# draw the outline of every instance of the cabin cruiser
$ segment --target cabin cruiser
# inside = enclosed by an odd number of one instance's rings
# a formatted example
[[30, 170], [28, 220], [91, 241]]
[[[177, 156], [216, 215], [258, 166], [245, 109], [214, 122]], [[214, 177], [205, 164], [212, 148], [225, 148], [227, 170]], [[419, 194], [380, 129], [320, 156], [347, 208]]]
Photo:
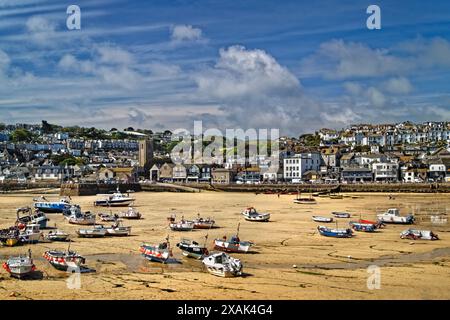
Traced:
[[70, 198], [64, 197], [62, 198], [58, 201], [49, 201], [43, 196], [39, 197], [41, 198], [34, 199], [34, 207], [39, 210], [46, 213], [61, 213], [63, 212], [70, 207]]
[[377, 217], [379, 221], [384, 223], [401, 224], [413, 224], [415, 219], [414, 220], [414, 215], [410, 214], [406, 216], [401, 216], [400, 213], [399, 209], [395, 208], [390, 208], [385, 212], [381, 214], [378, 214]]
[[130, 195], [126, 194], [123, 194], [118, 190], [112, 194], [101, 195], [99, 195], [104, 197], [105, 198], [94, 201], [94, 205], [96, 206], [115, 207], [120, 207], [129, 206], [135, 199], [128, 196]]

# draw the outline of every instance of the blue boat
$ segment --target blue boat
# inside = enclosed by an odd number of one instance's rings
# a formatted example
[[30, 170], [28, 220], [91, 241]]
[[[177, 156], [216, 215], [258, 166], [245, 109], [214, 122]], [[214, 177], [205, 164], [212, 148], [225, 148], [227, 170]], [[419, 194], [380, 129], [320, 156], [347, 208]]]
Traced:
[[343, 238], [348, 238], [352, 237], [353, 233], [351, 229], [331, 229], [324, 226], [318, 226], [317, 228], [319, 232], [322, 236], [332, 237]]
[[377, 227], [373, 224], [369, 224], [354, 222], [350, 222], [349, 224], [352, 229], [356, 231], [367, 232], [374, 232], [376, 228]]
[[69, 208], [70, 208], [70, 203], [69, 199], [63, 198], [58, 201], [52, 202], [48, 201], [43, 197], [41, 197], [39, 201], [35, 201], [34, 206], [37, 210], [38, 209], [43, 212], [48, 213], [62, 213]]

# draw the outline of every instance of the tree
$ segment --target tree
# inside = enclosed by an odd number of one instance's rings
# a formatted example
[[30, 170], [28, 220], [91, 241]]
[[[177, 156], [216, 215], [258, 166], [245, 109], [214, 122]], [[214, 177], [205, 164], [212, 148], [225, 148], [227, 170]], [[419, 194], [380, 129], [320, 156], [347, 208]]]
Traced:
[[32, 133], [27, 130], [23, 129], [17, 129], [13, 131], [11, 135], [11, 140], [14, 142], [27, 142], [31, 141], [32, 137]]

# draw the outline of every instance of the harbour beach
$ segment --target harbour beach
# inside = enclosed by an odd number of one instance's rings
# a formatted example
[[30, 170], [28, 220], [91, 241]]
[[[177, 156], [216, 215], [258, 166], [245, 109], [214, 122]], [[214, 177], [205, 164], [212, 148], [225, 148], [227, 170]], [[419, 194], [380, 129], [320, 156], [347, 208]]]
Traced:
[[[20, 281], [10, 277], [3, 269], [0, 275], [0, 299], [258, 299], [449, 299], [450, 271], [450, 228], [447, 221], [438, 223], [432, 217], [448, 218], [450, 203], [449, 194], [379, 193], [358, 193], [356, 198], [345, 197], [341, 199], [317, 198], [317, 204], [294, 204], [295, 195], [286, 195], [203, 191], [198, 193], [134, 192], [135, 206], [142, 215], [142, 219], [125, 221], [127, 226], [131, 226], [131, 236], [112, 238], [77, 238], [76, 231], [81, 227], [69, 224], [61, 214], [47, 214], [49, 225], [69, 233], [72, 240], [69, 247], [86, 258], [86, 264], [96, 272], [82, 273], [80, 289], [70, 289], [66, 282], [70, 275], [52, 268], [42, 256], [46, 250], [67, 250], [68, 242], [41, 242], [37, 244], [0, 248], [2, 262], [12, 255], [17, 255], [31, 248], [36, 269], [40, 272], [36, 278]], [[255, 243], [248, 254], [230, 254], [244, 263], [243, 276], [234, 278], [219, 278], [207, 273], [200, 261], [184, 257], [175, 245], [182, 238], [189, 238], [203, 244], [207, 234], [206, 247], [213, 252], [213, 239], [235, 234], [239, 223], [239, 238]], [[322, 224], [312, 220], [313, 215], [332, 217], [332, 211], [351, 213], [350, 219], [336, 218], [328, 227], [348, 228], [348, 221], [362, 219], [375, 220], [377, 214], [390, 208], [399, 208], [403, 215], [411, 213], [417, 218], [414, 225], [389, 225], [372, 233], [356, 232], [352, 238], [329, 238], [318, 235], [317, 226]], [[16, 218], [15, 209], [30, 204], [38, 194], [19, 194], [0, 195], [0, 227], [5, 228], [14, 224]], [[157, 244], [168, 236], [175, 256], [166, 264], [149, 262], [139, 254], [139, 247], [143, 242]], [[193, 220], [197, 215], [214, 218], [217, 228], [179, 232], [170, 230], [167, 219], [171, 214]], [[94, 207], [95, 196], [72, 197], [72, 202], [81, 205], [82, 210], [94, 213], [119, 213], [127, 208], [108, 208]], [[400, 233], [407, 228], [434, 230], [441, 240], [433, 241], [400, 239]], [[248, 207], [255, 207], [258, 211], [270, 213], [270, 222], [246, 221], [240, 213]], [[380, 268], [380, 289], [369, 289], [367, 285], [369, 275], [367, 268], [374, 265]], [[45, 196], [57, 199], [57, 194]], [[98, 223], [109, 225], [97, 218]]]

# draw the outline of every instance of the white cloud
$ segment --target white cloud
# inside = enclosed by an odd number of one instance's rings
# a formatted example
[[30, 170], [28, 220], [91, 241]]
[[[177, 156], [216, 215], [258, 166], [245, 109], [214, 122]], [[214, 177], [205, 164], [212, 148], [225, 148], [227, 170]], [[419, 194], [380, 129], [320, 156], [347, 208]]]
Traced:
[[196, 28], [190, 25], [175, 25], [172, 29], [171, 37], [172, 41], [176, 42], [191, 41], [198, 41], [202, 39], [202, 31], [200, 28]]
[[55, 45], [54, 40], [56, 34], [55, 30], [57, 26], [52, 22], [45, 18], [40, 16], [32, 16], [27, 20], [26, 25], [27, 30], [32, 41], [39, 45], [46, 46], [51, 46]]
[[8, 55], [5, 52], [0, 49], [0, 75], [1, 73], [1, 72], [6, 70], [9, 66], [10, 64], [10, 59]]
[[393, 77], [395, 78], [391, 78], [385, 82], [383, 84], [384, 89], [390, 93], [395, 94], [407, 94], [411, 92], [412, 92], [413, 88], [410, 82], [407, 78], [403, 77]]
[[233, 100], [237, 98], [243, 99], [260, 100], [268, 96], [274, 97], [275, 96], [298, 94], [300, 90], [300, 82], [288, 69], [280, 65], [273, 57], [262, 50], [248, 50], [242, 46], [235, 45], [228, 48], [220, 50], [220, 57], [214, 68], [207, 69], [194, 77], [195, 80], [201, 93], [216, 98], [227, 100]]

